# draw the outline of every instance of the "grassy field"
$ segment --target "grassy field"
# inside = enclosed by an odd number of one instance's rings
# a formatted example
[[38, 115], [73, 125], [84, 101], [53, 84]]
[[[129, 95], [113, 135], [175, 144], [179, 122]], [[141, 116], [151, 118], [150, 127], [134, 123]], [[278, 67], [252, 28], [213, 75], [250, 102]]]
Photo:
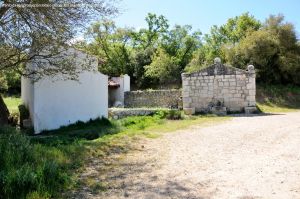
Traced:
[[257, 104], [258, 108], [263, 112], [269, 112], [273, 113], [280, 112], [288, 112], [300, 110], [300, 87], [291, 86], [271, 85], [273, 86], [267, 85], [258, 85], [257, 88], [257, 98], [256, 96]]
[[10, 96], [8, 97], [4, 97], [4, 101], [8, 108], [10, 112], [10, 113], [17, 112], [18, 112], [18, 107], [21, 103], [21, 101], [20, 97], [16, 96]]
[[[103, 165], [107, 164], [106, 160], [112, 154], [118, 154], [123, 155], [127, 152], [132, 149], [132, 143], [136, 143], [140, 138], [156, 138], [164, 133], [188, 127], [194, 124], [206, 124], [228, 120], [230, 117], [202, 116], [196, 116], [184, 118], [183, 120], [167, 120], [164, 114], [159, 113], [153, 116], [148, 116], [130, 117], [118, 120], [114, 120], [100, 119], [86, 123], [78, 122], [78, 123], [55, 131], [45, 132], [37, 136], [28, 136], [23, 132], [11, 127], [0, 127], [0, 198], [61, 198], [63, 192], [73, 190], [82, 184], [91, 183], [89, 182], [83, 182], [78, 179], [80, 172], [91, 159], [96, 158], [103, 160]], [[105, 187], [100, 187], [99, 189], [105, 189]], [[18, 192], [13, 191], [18, 189]]]

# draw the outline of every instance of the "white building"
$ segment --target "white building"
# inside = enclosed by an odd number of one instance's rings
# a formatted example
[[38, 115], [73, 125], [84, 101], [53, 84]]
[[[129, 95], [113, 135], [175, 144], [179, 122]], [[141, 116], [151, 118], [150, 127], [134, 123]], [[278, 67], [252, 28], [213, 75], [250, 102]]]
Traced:
[[109, 106], [112, 107], [117, 107], [124, 106], [124, 100], [125, 92], [130, 91], [130, 76], [129, 76], [126, 74], [119, 77], [113, 77], [109, 78], [109, 86], [108, 84], [109, 90], [108, 89], [109, 95]]
[[[78, 121], [86, 122], [92, 119], [103, 117], [108, 117], [108, 77], [97, 71], [97, 59], [82, 52], [71, 48], [64, 52], [64, 56], [75, 56], [74, 63], [79, 66], [84, 62], [91, 65], [95, 70], [91, 70], [82, 72], [78, 75], [78, 80], [62, 80], [59, 75], [55, 77], [44, 77], [36, 82], [34, 82], [27, 78], [22, 77], [22, 100], [29, 110], [32, 123], [36, 134], [37, 134], [45, 130], [52, 130], [75, 123]], [[33, 67], [29, 62], [28, 67]]]

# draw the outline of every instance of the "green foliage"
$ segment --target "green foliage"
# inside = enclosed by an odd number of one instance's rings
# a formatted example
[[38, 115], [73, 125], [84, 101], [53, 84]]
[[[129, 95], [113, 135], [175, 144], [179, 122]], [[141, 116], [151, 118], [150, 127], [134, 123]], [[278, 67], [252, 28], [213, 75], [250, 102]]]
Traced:
[[183, 118], [183, 116], [181, 111], [179, 110], [173, 109], [171, 110], [161, 110], [156, 113], [155, 116], [161, 119], [176, 120], [184, 119]]
[[104, 20], [95, 23], [91, 26], [86, 34], [87, 38], [93, 40], [93, 42], [88, 44], [82, 43], [78, 43], [77, 47], [81, 48], [89, 52], [94, 55], [98, 56], [101, 60], [100, 67], [100, 71], [106, 74], [113, 76], [118, 76], [122, 74], [127, 74], [132, 75], [133, 73], [132, 62], [131, 64], [132, 58], [131, 59], [132, 54], [130, 48], [128, 48], [128, 44], [130, 41], [132, 30], [128, 28], [117, 28], [114, 22], [110, 20]]
[[147, 88], [155, 85], [159, 81], [162, 83], [176, 82], [177, 83], [181, 81], [180, 73], [182, 72], [191, 59], [194, 51], [201, 46], [200, 31], [192, 32], [192, 26], [181, 26], [177, 25], [170, 30], [168, 20], [163, 16], [149, 13], [146, 18], [147, 27], [139, 30], [135, 30], [131, 28], [118, 28], [113, 21], [107, 20], [100, 21], [92, 25], [89, 29], [86, 35], [91, 42], [87, 44], [83, 42], [77, 43], [77, 47], [89, 52], [99, 57], [100, 61], [100, 66], [99, 70], [104, 73], [111, 76], [118, 76], [125, 73], [131, 76], [131, 81], [136, 84], [138, 88]]
[[189, 73], [192, 72], [198, 71], [204, 68], [213, 63], [212, 60], [210, 62], [207, 58], [207, 54], [209, 53], [207, 46], [203, 46], [203, 47], [198, 49], [198, 50], [193, 53], [193, 56], [190, 62], [186, 67], [184, 70], [184, 71]]
[[126, 73], [130, 75], [132, 83], [138, 88], [150, 88], [159, 85], [162, 87], [170, 85], [180, 85], [182, 72], [193, 72], [201, 69], [213, 63], [214, 57], [220, 57], [224, 63], [227, 63], [237, 67], [245, 69], [248, 64], [253, 64], [257, 70], [257, 78], [259, 82], [277, 83], [285, 83], [299, 84], [300, 80], [300, 46], [293, 25], [285, 22], [283, 16], [272, 16], [262, 23], [251, 15], [247, 13], [228, 19], [226, 23], [220, 26], [212, 26], [209, 34], [202, 36], [200, 31], [192, 31], [192, 27], [188, 25], [169, 27], [168, 20], [163, 16], [149, 13], [146, 19], [147, 27], [136, 31], [132, 28], [118, 28], [113, 21], [105, 20], [96, 23], [92, 25], [87, 33], [90, 42], [78, 44], [79, 47], [99, 57], [100, 61], [100, 71], [111, 76], [118, 76]]
[[21, 89], [21, 77], [20, 73], [19, 73], [15, 71], [6, 71], [5, 73], [4, 71], [6, 82], [7, 80], [7, 88], [8, 92], [12, 94], [19, 93], [20, 93]]
[[239, 42], [242, 38], [245, 38], [247, 34], [257, 30], [261, 27], [261, 23], [251, 15], [248, 14], [250, 13], [243, 13], [245, 14], [228, 19], [227, 23], [223, 25], [219, 28], [220, 36], [222, 37], [223, 43], [230, 43], [234, 44]]
[[1, 152], [0, 161], [0, 198], [28, 198], [39, 195], [47, 198], [54, 194], [58, 190], [65, 187], [69, 179], [67, 175], [64, 171], [64, 167], [60, 162], [56, 160], [55, 156], [60, 156], [65, 159], [63, 154], [58, 150], [52, 149], [50, 150], [40, 145], [33, 145], [28, 137], [22, 134], [16, 130], [10, 127], [0, 127], [0, 154]]
[[284, 22], [284, 17], [280, 15], [278, 16], [271, 16], [266, 21], [264, 25], [260, 30], [247, 34], [247, 36], [241, 40], [239, 44], [234, 47], [224, 50], [228, 62], [235, 66], [242, 68], [246, 66], [246, 64], [251, 63], [256, 67], [258, 74], [258, 81], [268, 83], [289, 83], [300, 84], [300, 48], [297, 42], [296, 34], [292, 24]]
[[146, 88], [157, 82], [153, 82], [153, 79], [150, 78], [145, 75], [145, 67], [146, 65], [150, 65], [152, 62], [152, 58], [155, 52], [155, 49], [153, 48], [146, 48], [148, 49], [134, 51], [133, 62], [134, 67], [134, 71], [133, 78], [131, 79], [133, 83], [134, 83], [140, 88]]
[[168, 32], [168, 33], [164, 35], [161, 44], [161, 48], [163, 48], [167, 54], [168, 54], [177, 58], [179, 62], [181, 69], [185, 69], [184, 68], [190, 61], [192, 57], [193, 53], [197, 48], [201, 47], [201, 39], [200, 37], [202, 33], [200, 31], [192, 32], [192, 27], [188, 25], [182, 26], [178, 25], [174, 25], [176, 26]]
[[183, 118], [182, 116], [182, 112], [179, 110], [171, 110], [167, 113], [166, 117], [167, 119], [172, 120], [179, 120]]
[[[99, 119], [90, 121], [87, 123], [80, 122], [54, 131], [44, 132], [40, 135], [30, 136], [24, 134], [12, 127], [0, 127], [0, 198], [26, 198], [30, 199], [49, 198], [61, 198], [61, 192], [73, 190], [79, 185], [77, 175], [79, 175], [82, 167], [92, 158], [98, 158], [102, 160], [106, 171], [105, 161], [111, 153], [124, 153], [130, 149], [128, 144], [135, 140], [137, 136], [145, 136], [152, 138], [159, 136], [158, 132], [162, 132], [173, 131], [194, 124], [213, 120], [206, 117], [193, 118], [193, 120], [171, 121], [164, 120], [167, 116], [171, 119], [179, 119], [180, 112], [176, 111], [163, 111], [163, 110], [152, 116], [148, 116], [130, 117], [119, 120], [115, 120]], [[99, 182], [97, 183], [90, 183], [90, 187], [95, 191], [106, 190], [106, 183]]]
[[163, 15], [157, 16], [156, 14], [148, 13], [147, 17], [145, 18], [148, 27], [144, 30], [143, 28], [136, 32], [133, 32], [132, 37], [133, 42], [133, 46], [136, 48], [145, 50], [150, 47], [150, 48], [154, 48], [157, 47], [163, 35], [167, 33], [169, 26], [168, 21]]
[[149, 77], [158, 79], [162, 83], [167, 83], [167, 82], [171, 83], [178, 80], [180, 78], [181, 70], [181, 69], [178, 62], [179, 62], [177, 58], [169, 55], [162, 49], [158, 49], [157, 53], [154, 56], [152, 60], [153, 60], [151, 64], [147, 66], [145, 66], [146, 71], [145, 75]]
[[8, 88], [7, 81], [6, 77], [2, 74], [4, 73], [0, 73], [0, 91], [4, 92], [2, 91], [6, 92]]
[[264, 112], [282, 112], [299, 110], [300, 108], [300, 87], [298, 86], [289, 85], [285, 86], [281, 85], [273, 85], [261, 84], [257, 86], [257, 98], [256, 96], [258, 107]]
[[21, 100], [19, 96], [4, 96], [4, 101], [6, 105], [10, 112], [10, 113], [17, 112], [18, 112], [18, 107], [21, 103]]
[[[57, 10], [50, 6], [62, 1], [37, 0], [39, 1], [20, 1], [6, 0], [0, 2], [9, 4], [17, 2], [21, 6], [25, 4], [45, 4], [50, 5], [48, 9], [37, 7], [33, 9], [20, 9], [16, 7], [0, 7], [0, 35], [1, 39], [0, 52], [0, 72], [13, 71], [6, 80], [10, 83], [15, 84], [15, 73], [39, 79], [46, 75], [52, 76], [59, 74], [66, 78], [73, 79], [81, 72], [78, 67], [73, 66], [67, 56], [63, 56], [58, 59], [54, 59], [64, 47], [69, 48], [71, 40], [77, 35], [78, 31], [82, 31], [89, 22], [94, 21], [96, 17], [100, 16], [105, 17], [113, 15], [117, 12], [117, 8], [111, 2], [107, 1], [88, 0], [88, 3], [95, 5], [100, 3], [102, 6], [77, 6], [61, 7]], [[21, 67], [19, 66], [24, 65], [30, 61], [37, 67], [39, 71], [33, 71], [32, 68]], [[76, 0], [76, 4], [81, 4], [86, 3], [86, 0]], [[50, 62], [53, 67], [45, 67], [45, 62]], [[86, 64], [84, 69], [91, 69], [91, 64]], [[44, 54], [47, 50], [47, 55]]]
[[210, 33], [204, 36], [204, 43], [202, 47], [195, 52], [192, 60], [186, 69], [189, 72], [201, 69], [209, 64], [213, 63], [213, 58], [219, 57], [224, 61], [226, 57], [223, 51], [223, 47], [227, 48], [235, 45], [249, 33], [257, 30], [261, 27], [261, 23], [248, 13], [243, 13], [245, 14], [228, 19], [227, 22], [219, 27], [215, 25], [211, 28]]

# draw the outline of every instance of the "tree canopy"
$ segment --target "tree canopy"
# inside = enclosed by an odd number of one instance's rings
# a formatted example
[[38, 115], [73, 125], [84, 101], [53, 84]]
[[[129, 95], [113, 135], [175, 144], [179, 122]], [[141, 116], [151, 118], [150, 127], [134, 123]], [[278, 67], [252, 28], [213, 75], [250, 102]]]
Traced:
[[[66, 62], [62, 56], [60, 59], [55, 59], [64, 48], [69, 46], [71, 40], [75, 37], [77, 32], [84, 29], [87, 24], [96, 17], [112, 15], [118, 11], [113, 5], [111, 0], [73, 0], [67, 4], [65, 0], [57, 0], [53, 1], [47, 0], [4, 0], [1, 5], [0, 10], [0, 75], [1, 89], [5, 89], [4, 85], [8, 83], [7, 80], [15, 74], [19, 74], [37, 79], [45, 75], [54, 75], [61, 74], [71, 78], [76, 77], [76, 69]], [[0, 120], [0, 123], [7, 120], [6, 107], [0, 94], [0, 118], [6, 118]], [[32, 70], [24, 66], [29, 61], [34, 63], [38, 70]], [[53, 67], [44, 67], [48, 64], [44, 62], [50, 63]]]
[[[111, 15], [117, 12], [115, 7], [111, 4], [109, 0], [73, 0], [68, 3], [62, 0], [51, 1], [47, 0], [29, 0], [25, 1], [17, 0], [4, 0], [4, 4], [0, 8], [0, 71], [12, 70], [25, 75], [30, 75], [30, 71], [21, 66], [29, 61], [43, 59], [49, 61], [56, 68], [45, 68], [43, 63], [39, 65], [39, 73], [34, 75], [49, 75], [58, 73], [65, 74], [72, 73], [74, 69], [60, 63], [55, 64], [51, 57], [58, 54], [62, 49], [62, 47], [67, 46], [76, 35], [76, 33], [84, 28], [90, 21], [96, 17]], [[45, 51], [49, 52], [46, 54], [40, 53]]]
[[284, 21], [284, 17], [281, 15], [274, 16], [272, 15], [264, 22], [262, 28], [256, 31], [250, 32], [235, 46], [224, 50], [228, 62], [233, 65], [242, 68], [249, 63], [255, 65], [258, 71], [258, 80], [267, 83], [281, 83], [300, 84], [300, 50], [295, 30], [293, 24]]
[[265, 22], [261, 22], [248, 13], [228, 19], [226, 23], [220, 26], [213, 26], [208, 34], [202, 35], [201, 31], [194, 31], [190, 25], [177, 25], [171, 27], [166, 17], [149, 13], [145, 18], [147, 27], [139, 30], [132, 28], [123, 28], [117, 27], [113, 21], [102, 20], [92, 25], [87, 33], [90, 43], [81, 47], [93, 54], [98, 56], [102, 61], [98, 69], [108, 75], [116, 76], [127, 73], [131, 76], [135, 86], [141, 88], [154, 87], [158, 85], [176, 84], [180, 85], [181, 78], [180, 74], [185, 71], [189, 72], [198, 70], [212, 63], [215, 57], [220, 57], [222, 61], [233, 66], [245, 69], [248, 64], [254, 64], [257, 69], [258, 81], [273, 83], [290, 83], [299, 84], [299, 42], [292, 24], [284, 21], [284, 17], [280, 15], [276, 16], [271, 15]]

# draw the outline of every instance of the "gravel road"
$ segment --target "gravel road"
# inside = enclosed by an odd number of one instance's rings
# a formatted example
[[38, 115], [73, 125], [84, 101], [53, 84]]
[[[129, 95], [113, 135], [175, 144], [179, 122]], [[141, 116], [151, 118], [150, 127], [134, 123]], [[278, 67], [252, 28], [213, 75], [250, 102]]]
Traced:
[[243, 116], [235, 116], [232, 120], [207, 126], [196, 126], [176, 132], [167, 134], [161, 138], [146, 140], [141, 143], [138, 150], [128, 154], [112, 171], [101, 177], [108, 183], [109, 187], [107, 191], [96, 194], [88, 194], [83, 196], [87, 198], [103, 198], [114, 199], [125, 198], [148, 199], [162, 198], [166, 199], [173, 198], [218, 199], [274, 199], [300, 199], [300, 112], [247, 117]]

